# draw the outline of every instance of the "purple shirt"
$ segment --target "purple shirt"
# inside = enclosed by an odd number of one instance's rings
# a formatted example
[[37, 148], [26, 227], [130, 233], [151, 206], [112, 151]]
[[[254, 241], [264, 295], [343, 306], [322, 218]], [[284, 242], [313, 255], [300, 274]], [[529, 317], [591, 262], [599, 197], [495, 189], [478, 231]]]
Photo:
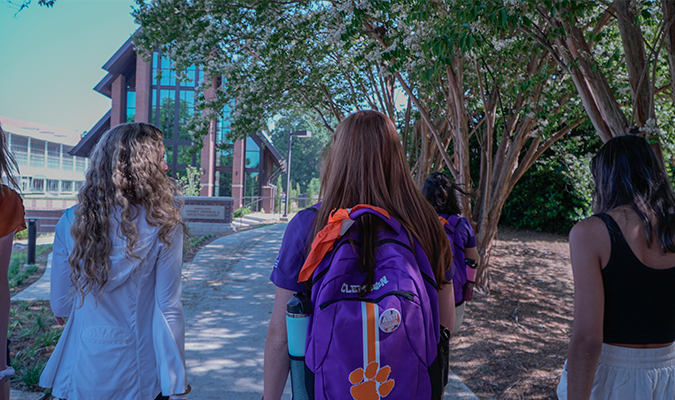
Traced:
[[286, 229], [283, 237], [282, 244], [271, 274], [270, 280], [278, 287], [292, 291], [306, 291], [305, 283], [297, 283], [299, 273], [305, 261], [310, 249], [317, 209], [313, 206], [297, 213], [295, 217], [290, 221]]
[[[463, 241], [463, 248], [466, 249], [476, 247], [477, 245], [475, 234], [471, 225], [466, 218], [461, 218], [460, 222], [458, 223], [457, 228]], [[446, 219], [447, 220], [449, 218], [450, 214], [439, 213], [438, 215]]]

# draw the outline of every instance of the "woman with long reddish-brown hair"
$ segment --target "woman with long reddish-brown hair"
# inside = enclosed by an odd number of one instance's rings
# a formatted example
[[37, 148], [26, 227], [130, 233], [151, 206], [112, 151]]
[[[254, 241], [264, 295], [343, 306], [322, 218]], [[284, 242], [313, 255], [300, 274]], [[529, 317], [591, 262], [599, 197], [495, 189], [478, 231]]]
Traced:
[[6, 346], [9, 320], [10, 300], [8, 273], [13, 240], [15, 233], [25, 229], [24, 210], [22, 200], [18, 193], [10, 187], [3, 184], [3, 180], [15, 188], [19, 187], [13, 174], [19, 168], [8, 150], [6, 134], [0, 125], [0, 363], [6, 363], [4, 368], [0, 365], [0, 400], [9, 400], [9, 378], [14, 372], [10, 365], [9, 352], [9, 345]]
[[[287, 303], [295, 292], [306, 292], [308, 284], [298, 283], [301, 270], [307, 261], [311, 244], [319, 240], [327, 223], [334, 219], [336, 210], [351, 210], [360, 204], [384, 212], [403, 227], [420, 264], [430, 265], [431, 277], [439, 286], [437, 304], [432, 306], [438, 311], [441, 325], [452, 327], [454, 323], [454, 296], [452, 288], [444, 279], [447, 266], [452, 264], [452, 255], [447, 238], [434, 210], [421, 193], [408, 168], [399, 136], [392, 121], [378, 111], [360, 111], [351, 115], [338, 125], [325, 159], [321, 174], [320, 204], [298, 213], [288, 225], [271, 279], [276, 286], [275, 301], [267, 336], [264, 361], [264, 400], [276, 400], [280, 398], [289, 372], [288, 342], [285, 317]], [[362, 297], [379, 288], [384, 281], [374, 282], [380, 244], [380, 233], [387, 228], [382, 219], [372, 214], [363, 214], [357, 222], [362, 240], [360, 254], [362, 270], [366, 280], [357, 289]]]

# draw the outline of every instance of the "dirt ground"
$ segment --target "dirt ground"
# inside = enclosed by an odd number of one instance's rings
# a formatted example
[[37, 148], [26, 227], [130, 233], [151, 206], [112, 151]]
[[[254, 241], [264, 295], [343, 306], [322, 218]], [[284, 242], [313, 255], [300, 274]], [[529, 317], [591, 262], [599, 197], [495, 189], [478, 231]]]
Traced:
[[555, 392], [566, 356], [573, 315], [573, 284], [567, 236], [500, 228], [498, 238], [492, 251], [490, 295], [486, 296], [475, 293], [472, 301], [467, 303], [466, 315], [460, 332], [451, 342], [451, 356], [450, 367], [480, 399], [557, 399]]

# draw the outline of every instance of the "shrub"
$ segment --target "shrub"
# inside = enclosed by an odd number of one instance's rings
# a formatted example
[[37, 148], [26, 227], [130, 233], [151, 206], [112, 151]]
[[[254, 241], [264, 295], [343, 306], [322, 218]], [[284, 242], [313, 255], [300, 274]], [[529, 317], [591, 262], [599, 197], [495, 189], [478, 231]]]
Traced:
[[578, 132], [571, 137], [565, 138], [544, 154], [517, 183], [507, 201], [500, 219], [500, 224], [528, 230], [559, 233], [567, 233], [576, 222], [591, 215], [591, 198], [593, 191], [593, 183], [589, 167], [591, 157], [595, 154], [601, 145], [599, 139], [592, 137], [590, 133]]
[[252, 212], [250, 208], [246, 207], [242, 207], [244, 208], [240, 208], [234, 211], [233, 216], [235, 218], [239, 218], [251, 213]]

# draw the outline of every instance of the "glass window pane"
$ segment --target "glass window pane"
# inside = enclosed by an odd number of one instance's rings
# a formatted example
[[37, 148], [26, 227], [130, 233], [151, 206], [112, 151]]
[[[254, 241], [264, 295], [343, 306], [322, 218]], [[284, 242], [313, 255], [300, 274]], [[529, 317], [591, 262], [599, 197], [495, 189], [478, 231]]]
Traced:
[[75, 157], [75, 171], [79, 173], [84, 173], [86, 169], [86, 163], [85, 158], [81, 157]]
[[160, 114], [159, 127], [165, 134], [164, 138], [167, 140], [173, 140], [174, 136], [175, 96], [175, 91], [169, 90], [160, 90]]
[[31, 191], [36, 192], [44, 192], [44, 179], [40, 178], [35, 178], [32, 180], [32, 184]]
[[260, 150], [259, 148], [252, 138], [248, 137], [246, 140], [246, 161], [245, 168], [257, 168], [259, 164], [260, 156]]
[[28, 166], [28, 138], [15, 135], [11, 135], [11, 151], [19, 167], [24, 166]]
[[165, 145], [165, 151], [166, 149], [164, 160], [165, 158], [166, 163], [170, 165], [173, 163], [173, 146], [171, 145]]
[[194, 91], [189, 91], [183, 90], [179, 92], [179, 140], [191, 140], [187, 127], [187, 123], [192, 116], [194, 112]]
[[134, 122], [135, 118], [136, 99], [136, 95], [135, 91], [128, 91], [127, 94], [127, 101], [126, 118], [126, 122], [129, 123]]
[[233, 163], [233, 149], [234, 148], [230, 147], [229, 148], [220, 150], [218, 150], [218, 156], [216, 162], [216, 166], [231, 167], [232, 167]]
[[73, 167], [74, 157], [67, 153], [72, 150], [72, 147], [70, 146], [63, 145], [62, 164], [62, 170], [67, 171], [72, 171]]
[[56, 170], [60, 169], [60, 155], [61, 145], [54, 143], [48, 143], [47, 157], [47, 168], [52, 169], [56, 169]]
[[59, 180], [49, 179], [47, 181], [47, 186], [46, 191], [49, 192], [59, 192]]
[[159, 125], [158, 121], [157, 110], [157, 90], [153, 88], [151, 98], [151, 113], [150, 120], [153, 124], [157, 126]]
[[31, 168], [45, 168], [45, 141], [35, 139], [31, 139], [30, 145], [31, 149], [31, 153], [30, 164]]
[[188, 145], [184, 145], [186, 146], [178, 146], [179, 150], [178, 151], [178, 163], [188, 165], [192, 164], [192, 146]]
[[73, 190], [73, 182], [71, 181], [62, 181], [61, 184], [61, 191], [64, 192], [72, 192]]
[[216, 179], [217, 185], [216, 192], [218, 196], [222, 196], [231, 197], [232, 195], [232, 172], [222, 171], [216, 171]]

